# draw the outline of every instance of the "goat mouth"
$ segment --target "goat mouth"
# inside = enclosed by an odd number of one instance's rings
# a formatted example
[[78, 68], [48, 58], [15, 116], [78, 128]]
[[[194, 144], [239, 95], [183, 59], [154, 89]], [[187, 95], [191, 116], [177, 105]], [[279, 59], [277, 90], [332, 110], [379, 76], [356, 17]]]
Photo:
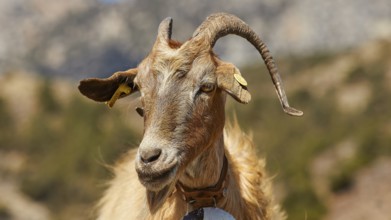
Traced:
[[177, 171], [177, 167], [178, 166], [174, 165], [163, 169], [151, 171], [148, 171], [136, 169], [140, 182], [149, 190], [154, 191], [158, 191], [162, 189], [166, 186], [170, 184], [175, 177], [175, 175]]

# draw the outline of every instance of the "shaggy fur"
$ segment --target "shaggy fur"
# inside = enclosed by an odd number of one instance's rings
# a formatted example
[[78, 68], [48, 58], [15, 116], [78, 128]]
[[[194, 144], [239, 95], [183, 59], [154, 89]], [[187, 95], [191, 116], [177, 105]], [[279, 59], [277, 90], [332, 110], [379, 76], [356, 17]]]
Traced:
[[[152, 219], [181, 219], [187, 212], [197, 208], [183, 201], [181, 192], [175, 191], [178, 182], [189, 189], [202, 189], [214, 186], [219, 182], [225, 156], [228, 161], [226, 196], [217, 195], [216, 207], [223, 209], [231, 214], [237, 219], [284, 219], [284, 215], [275, 204], [271, 195], [270, 182], [265, 173], [265, 161], [257, 159], [251, 138], [243, 134], [236, 122], [232, 125], [227, 125], [224, 132], [225, 114], [225, 101], [228, 94], [240, 103], [247, 103], [252, 99], [244, 79], [238, 80], [242, 74], [233, 64], [220, 60], [213, 52], [213, 46], [217, 39], [228, 34], [234, 34], [244, 37], [260, 52], [268, 69], [284, 111], [290, 115], [299, 116], [303, 113], [289, 106], [277, 68], [266, 46], [250, 27], [237, 17], [229, 14], [220, 13], [212, 15], [203, 22], [190, 39], [182, 44], [171, 39], [172, 18], [165, 18], [159, 26], [158, 36], [150, 53], [136, 68], [118, 72], [105, 79], [90, 79], [82, 80], [79, 86], [81, 93], [98, 102], [108, 101], [111, 107], [115, 100], [139, 90], [144, 120], [144, 136], [137, 150], [131, 150], [114, 169], [115, 177], [100, 203], [99, 220]], [[200, 207], [209, 206], [200, 202]]]
[[[243, 133], [235, 120], [234, 125], [227, 125], [224, 132], [225, 152], [229, 162], [229, 179], [230, 177], [227, 199], [221, 207], [230, 213], [238, 220], [250, 219], [245, 216], [251, 216], [251, 219], [271, 219], [276, 220], [285, 219], [285, 216], [273, 199], [272, 195], [271, 180], [266, 176], [265, 165], [265, 160], [257, 158], [253, 143], [250, 137]], [[99, 220], [118, 219], [116, 220], [129, 219], [140, 219], [157, 220], [166, 219], [179, 220], [186, 214], [188, 206], [180, 197], [178, 192], [174, 192], [167, 200], [161, 208], [153, 215], [149, 212], [145, 187], [140, 184], [135, 171], [135, 164], [134, 159], [136, 155], [137, 149], [131, 149], [115, 167], [115, 178], [111, 181], [109, 189], [105, 193], [99, 204]], [[215, 163], [214, 161], [210, 161], [212, 168]]]

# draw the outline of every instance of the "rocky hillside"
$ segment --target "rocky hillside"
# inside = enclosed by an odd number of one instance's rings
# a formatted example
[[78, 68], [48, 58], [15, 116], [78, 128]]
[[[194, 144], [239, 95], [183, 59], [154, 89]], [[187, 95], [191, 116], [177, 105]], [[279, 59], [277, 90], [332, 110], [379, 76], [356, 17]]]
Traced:
[[[174, 38], [181, 40], [189, 38], [195, 29], [205, 17], [214, 12], [224, 11], [236, 14], [248, 23], [268, 44], [274, 53], [287, 55], [292, 54], [296, 56], [321, 51], [338, 51], [356, 46], [366, 41], [381, 38], [391, 38], [391, 5], [388, 0], [376, 0], [371, 4], [363, 0], [332, 0], [326, 1], [294, 0], [290, 1], [278, 0], [250, 0], [234, 1], [216, 0], [212, 1], [200, 0], [179, 1], [175, 0], [158, 1], [154, 4], [143, 0], [77, 0], [57, 1], [35, 0], [0, 1], [0, 74], [10, 70], [29, 70], [40, 74], [68, 76], [81, 78], [80, 74], [107, 74], [115, 70], [128, 68], [144, 57], [151, 47], [156, 36], [157, 26], [163, 18], [170, 16], [174, 18]], [[217, 43], [217, 51], [225, 58], [239, 64], [244, 64], [258, 57], [255, 51], [243, 41], [230, 37]]]
[[[375, 41], [338, 53], [326, 53], [305, 57], [287, 57], [277, 61], [281, 70], [291, 105], [305, 111], [303, 118], [293, 118], [283, 114], [265, 68], [257, 62], [253, 65], [242, 66], [241, 70], [248, 82], [253, 99], [249, 105], [241, 105], [229, 99], [227, 113], [231, 117], [235, 111], [241, 124], [245, 131], [252, 130], [259, 154], [267, 158], [269, 173], [274, 176], [276, 193], [291, 219], [388, 219], [390, 207], [391, 133], [391, 103], [388, 98], [391, 94], [391, 41]], [[105, 169], [105, 164], [112, 164], [125, 150], [137, 145], [141, 136], [140, 127], [142, 122], [133, 109], [137, 104], [137, 95], [122, 100], [111, 110], [103, 105], [98, 105], [80, 96], [76, 90], [77, 82], [66, 80], [62, 78], [49, 79], [29, 73], [10, 71], [0, 76], [0, 193], [8, 198], [0, 197], [0, 219], [84, 219], [91, 215], [92, 206], [103, 190], [102, 183], [112, 175]]]

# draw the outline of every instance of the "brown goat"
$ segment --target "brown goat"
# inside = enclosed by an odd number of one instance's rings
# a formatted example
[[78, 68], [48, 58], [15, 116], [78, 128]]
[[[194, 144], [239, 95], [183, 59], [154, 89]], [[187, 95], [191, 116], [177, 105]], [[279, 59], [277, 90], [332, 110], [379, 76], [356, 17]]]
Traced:
[[265, 61], [284, 111], [291, 115], [299, 116], [303, 113], [289, 106], [279, 74], [267, 47], [248, 25], [234, 15], [219, 13], [208, 17], [195, 32], [191, 39], [182, 44], [171, 40], [172, 19], [168, 18], [162, 21], [159, 27], [157, 39], [149, 55], [134, 69], [116, 73], [106, 79], [88, 79], [81, 81], [79, 88], [82, 94], [96, 101], [108, 101], [110, 106], [119, 98], [138, 90], [141, 94], [142, 107], [137, 110], [144, 118], [144, 135], [137, 151], [132, 149], [115, 167], [115, 177], [100, 203], [99, 219], [180, 219], [189, 211], [205, 207], [217, 207], [226, 211], [237, 219], [285, 219], [284, 215], [273, 201], [269, 180], [266, 176], [264, 168], [264, 161], [257, 158], [251, 139], [242, 133], [236, 123], [225, 127], [225, 102], [227, 93], [241, 103], [248, 103], [251, 98], [246, 82], [233, 64], [221, 61], [212, 51], [214, 44], [219, 38], [229, 34], [235, 34], [245, 38], [257, 49]]

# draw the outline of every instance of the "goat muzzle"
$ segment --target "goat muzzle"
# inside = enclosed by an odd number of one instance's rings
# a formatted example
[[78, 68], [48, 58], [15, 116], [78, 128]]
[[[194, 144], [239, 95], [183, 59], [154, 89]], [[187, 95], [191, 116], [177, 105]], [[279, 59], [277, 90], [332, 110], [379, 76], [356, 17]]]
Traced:
[[172, 183], [176, 175], [178, 168], [178, 163], [177, 159], [163, 150], [159, 148], [148, 148], [140, 146], [138, 153], [136, 157], [136, 170], [139, 179], [142, 184], [148, 189], [152, 191], [156, 191], [160, 190], [164, 187]]

